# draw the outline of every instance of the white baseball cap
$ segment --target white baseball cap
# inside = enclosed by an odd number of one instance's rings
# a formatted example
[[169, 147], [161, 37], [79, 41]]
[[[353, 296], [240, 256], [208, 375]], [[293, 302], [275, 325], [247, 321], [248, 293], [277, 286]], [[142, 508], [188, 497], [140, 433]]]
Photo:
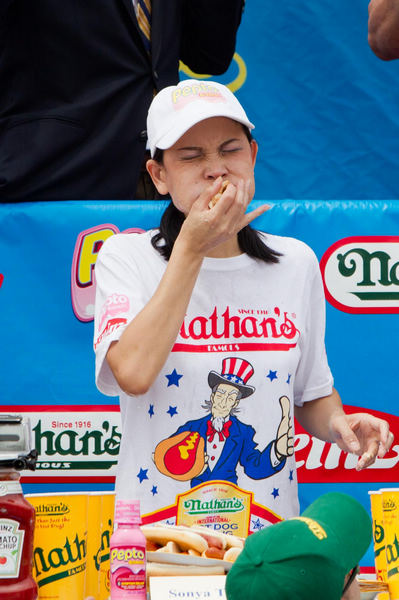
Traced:
[[164, 88], [155, 96], [150, 106], [147, 119], [148, 146], [153, 157], [156, 148], [163, 150], [171, 147], [183, 134], [200, 121], [213, 117], [227, 117], [239, 122], [251, 130], [255, 127], [249, 120], [242, 106], [233, 93], [225, 86], [217, 82], [188, 79], [182, 81], [177, 85]]

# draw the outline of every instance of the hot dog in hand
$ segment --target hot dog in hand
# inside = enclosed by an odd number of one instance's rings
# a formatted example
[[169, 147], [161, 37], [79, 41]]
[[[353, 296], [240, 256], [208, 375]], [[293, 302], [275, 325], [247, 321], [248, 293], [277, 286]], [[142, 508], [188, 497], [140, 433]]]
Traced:
[[220, 190], [210, 201], [208, 205], [209, 209], [213, 208], [221, 197], [224, 192], [229, 184], [229, 180], [224, 180], [222, 183]]

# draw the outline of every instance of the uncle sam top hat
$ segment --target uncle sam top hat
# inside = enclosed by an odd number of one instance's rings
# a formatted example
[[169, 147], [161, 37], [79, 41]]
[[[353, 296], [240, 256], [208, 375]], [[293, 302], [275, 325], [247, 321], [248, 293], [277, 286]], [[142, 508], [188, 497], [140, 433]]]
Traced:
[[153, 158], [156, 149], [165, 150], [172, 146], [192, 127], [201, 121], [213, 117], [226, 117], [239, 122], [247, 127], [250, 132], [255, 126], [250, 122], [241, 104], [229, 88], [217, 82], [188, 79], [180, 82], [175, 86], [169, 86], [161, 90], [154, 98], [148, 111], [147, 124], [148, 145]]
[[241, 393], [242, 397], [247, 397], [255, 391], [254, 387], [247, 385], [247, 382], [253, 374], [254, 370], [251, 364], [244, 359], [232, 357], [223, 359], [222, 364], [222, 370], [221, 374], [211, 370], [208, 375], [208, 384], [212, 389], [217, 385], [221, 383], [227, 383], [239, 389]]

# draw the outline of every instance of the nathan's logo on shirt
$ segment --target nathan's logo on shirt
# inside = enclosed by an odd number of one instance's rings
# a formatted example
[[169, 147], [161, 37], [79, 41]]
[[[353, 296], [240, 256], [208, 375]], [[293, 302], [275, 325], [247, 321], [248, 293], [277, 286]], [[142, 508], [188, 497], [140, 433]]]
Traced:
[[286, 351], [296, 346], [300, 332], [294, 322], [296, 315], [292, 313], [283, 312], [277, 306], [271, 311], [264, 309], [239, 309], [233, 315], [228, 307], [220, 313], [216, 306], [209, 316], [201, 315], [190, 318], [186, 316], [183, 322], [178, 340], [171, 351], [175, 352], [182, 351], [188, 352], [259, 351], [269, 350], [278, 351]]
[[189, 515], [199, 515], [204, 514], [208, 515], [212, 513], [235, 513], [243, 511], [245, 507], [241, 499], [236, 497], [225, 499], [219, 499], [215, 498], [208, 501], [202, 501], [198, 499], [191, 498], [184, 501], [184, 508]]
[[399, 313], [399, 236], [380, 236], [378, 237], [349, 237], [338, 241], [327, 250], [320, 261], [320, 265], [324, 281], [327, 300], [341, 311], [353, 313]]

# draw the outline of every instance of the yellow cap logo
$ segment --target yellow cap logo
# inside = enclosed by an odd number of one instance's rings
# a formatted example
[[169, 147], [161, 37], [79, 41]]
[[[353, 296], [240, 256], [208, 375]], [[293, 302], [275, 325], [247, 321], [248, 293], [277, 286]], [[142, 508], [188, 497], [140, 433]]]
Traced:
[[327, 534], [320, 524], [313, 520], [309, 518], [303, 517], [296, 517], [291, 520], [299, 520], [307, 524], [308, 527], [311, 532], [320, 540], [327, 538]]

